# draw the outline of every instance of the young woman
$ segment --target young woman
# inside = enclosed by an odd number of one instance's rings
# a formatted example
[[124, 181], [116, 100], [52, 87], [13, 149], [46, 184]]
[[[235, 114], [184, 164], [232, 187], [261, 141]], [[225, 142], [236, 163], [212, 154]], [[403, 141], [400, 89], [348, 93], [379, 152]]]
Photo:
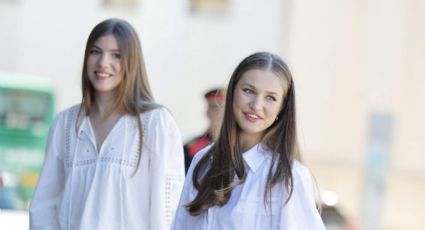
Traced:
[[308, 169], [300, 163], [297, 150], [295, 100], [295, 93], [293, 80], [287, 65], [277, 56], [271, 53], [261, 52], [252, 55], [244, 59], [235, 70], [229, 82], [223, 122], [219, 137], [215, 143], [196, 154], [187, 175], [180, 202], [172, 228], [176, 230], [191, 229], [242, 229], [246, 230], [299, 229], [325, 229], [316, 207], [313, 192], [313, 183]]
[[45, 159], [40, 178], [34, 194], [30, 209], [30, 229], [100, 229], [104, 230], [129, 229], [169, 229], [174, 215], [184, 178], [184, 164], [181, 137], [175, 122], [167, 109], [155, 103], [148, 82], [139, 38], [131, 25], [126, 21], [119, 19], [108, 19], [96, 25], [89, 36], [86, 47], [82, 77], [82, 102], [58, 114], [50, 130]]

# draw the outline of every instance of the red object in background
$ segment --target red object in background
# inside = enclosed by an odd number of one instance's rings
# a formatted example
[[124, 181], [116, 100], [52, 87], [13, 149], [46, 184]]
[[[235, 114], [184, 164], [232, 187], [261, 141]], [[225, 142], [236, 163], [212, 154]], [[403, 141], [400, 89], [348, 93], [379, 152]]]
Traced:
[[186, 145], [187, 151], [188, 156], [192, 158], [193, 158], [196, 153], [205, 147], [210, 143], [211, 139], [209, 136], [210, 135], [205, 134], [205, 135], [199, 137], [195, 139]]

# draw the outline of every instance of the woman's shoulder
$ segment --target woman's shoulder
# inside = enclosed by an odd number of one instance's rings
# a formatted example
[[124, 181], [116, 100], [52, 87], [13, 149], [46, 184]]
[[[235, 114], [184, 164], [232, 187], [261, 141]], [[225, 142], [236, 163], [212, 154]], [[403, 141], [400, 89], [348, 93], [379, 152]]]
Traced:
[[80, 110], [80, 104], [75, 104], [75, 105], [68, 107], [60, 111], [56, 114], [55, 119], [56, 121], [69, 120], [75, 120]]
[[141, 113], [140, 116], [142, 120], [145, 125], [154, 124], [165, 124], [170, 122], [174, 123], [174, 119], [169, 109], [163, 106], [159, 106], [157, 107], [152, 109], [148, 111]]
[[74, 104], [74, 105], [67, 107], [66, 107], [58, 112], [57, 115], [66, 115], [71, 114], [77, 112], [77, 114], [80, 109], [81, 105], [82, 104]]
[[302, 181], [311, 180], [312, 176], [312, 174], [309, 168], [303, 163], [297, 160], [296, 159], [293, 163], [292, 167], [292, 171], [294, 178], [296, 184], [297, 182], [298, 181]]
[[148, 110], [141, 113], [141, 116], [157, 116], [165, 113], [169, 113], [168, 109], [165, 107], [160, 105], [158, 106]]
[[298, 160], [294, 160], [292, 167], [292, 171], [299, 174], [304, 174], [308, 172], [309, 172], [309, 170], [307, 166], [303, 163]]
[[55, 136], [57, 137], [61, 137], [60, 133], [70, 133], [72, 126], [76, 122], [79, 111], [80, 105], [78, 104], [64, 109], [60, 111], [55, 115], [54, 119], [51, 124], [49, 130], [49, 137]]
[[293, 165], [293, 170], [299, 170], [301, 171], [308, 170], [307, 166], [303, 163], [298, 160], [294, 160]]
[[[199, 162], [208, 152], [212, 146], [212, 145], [213, 144], [209, 145], [200, 150], [198, 153], [196, 153], [192, 160], [189, 168], [188, 171], [187, 175], [189, 175], [188, 179], [189, 178], [191, 178], [191, 176], [195, 167], [197, 166]], [[203, 176], [207, 169], [211, 165], [207, 165], [207, 168], [204, 168], [200, 174], [199, 178], [203, 177]]]

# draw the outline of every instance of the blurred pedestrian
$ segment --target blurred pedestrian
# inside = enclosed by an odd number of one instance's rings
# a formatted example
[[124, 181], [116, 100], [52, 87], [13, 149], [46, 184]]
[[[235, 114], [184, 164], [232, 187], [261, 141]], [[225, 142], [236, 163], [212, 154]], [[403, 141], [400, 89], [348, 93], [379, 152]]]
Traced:
[[187, 142], [184, 146], [185, 161], [185, 165], [186, 173], [188, 169], [195, 154], [202, 149], [213, 142], [217, 137], [219, 133], [221, 125], [223, 114], [224, 109], [225, 93], [226, 92], [224, 88], [214, 88], [205, 93], [204, 97], [207, 103], [206, 115], [208, 119], [208, 127], [205, 133]]
[[154, 101], [149, 85], [140, 42], [135, 30], [128, 22], [121, 19], [107, 19], [94, 27], [89, 36], [86, 46], [82, 76], [82, 102], [58, 114], [50, 128], [45, 160], [30, 208], [30, 229], [88, 229], [92, 230], [141, 229], [169, 229], [170, 227], [183, 183], [184, 173], [183, 149], [180, 133], [173, 118], [168, 110]]
[[277, 55], [265, 52], [251, 54], [241, 62], [235, 70], [228, 85], [223, 122], [217, 141], [196, 154], [189, 169], [172, 229], [176, 230], [191, 229], [218, 229], [222, 230], [233, 229], [255, 230], [292, 229], [325, 229], [315, 204], [313, 184], [310, 172], [300, 161], [300, 156], [297, 149], [295, 101], [295, 91], [292, 76], [286, 64]]

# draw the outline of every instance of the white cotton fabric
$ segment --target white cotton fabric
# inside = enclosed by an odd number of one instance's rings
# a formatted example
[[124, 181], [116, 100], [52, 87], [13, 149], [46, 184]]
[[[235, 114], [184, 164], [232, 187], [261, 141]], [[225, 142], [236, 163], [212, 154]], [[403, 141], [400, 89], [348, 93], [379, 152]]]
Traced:
[[96, 150], [96, 142], [92, 126], [88, 117], [81, 114], [76, 127], [79, 105], [70, 108], [58, 114], [50, 130], [46, 152], [45, 160], [30, 208], [30, 229], [103, 230], [126, 230], [141, 229], [146, 230], [169, 229], [177, 206], [184, 179], [184, 163], [181, 136], [174, 120], [166, 108], [159, 108], [139, 115], [143, 125], [143, 144], [140, 163], [136, 171], [139, 151], [139, 134], [136, 117], [125, 115], [119, 119], [104, 141], [100, 150]]
[[264, 204], [264, 194], [268, 171], [271, 165], [271, 152], [266, 150], [259, 144], [258, 144], [243, 154], [247, 176], [245, 182], [235, 187], [232, 191], [230, 199], [227, 204], [222, 207], [215, 206], [209, 209], [198, 216], [192, 216], [185, 210], [184, 205], [190, 202], [195, 198], [197, 191], [193, 186], [192, 179], [192, 175], [194, 168], [199, 161], [205, 154], [209, 148], [208, 146], [196, 154], [188, 172], [174, 222], [172, 228], [174, 230], [243, 230], [275, 230], [279, 229], [292, 230], [321, 230], [325, 228], [320, 216], [316, 208], [314, 197], [314, 191], [312, 183], [311, 175], [308, 169], [296, 160], [293, 165], [294, 190], [290, 200], [284, 207], [283, 205], [289, 195], [284, 188], [282, 183], [272, 188], [271, 208], [266, 208]]

